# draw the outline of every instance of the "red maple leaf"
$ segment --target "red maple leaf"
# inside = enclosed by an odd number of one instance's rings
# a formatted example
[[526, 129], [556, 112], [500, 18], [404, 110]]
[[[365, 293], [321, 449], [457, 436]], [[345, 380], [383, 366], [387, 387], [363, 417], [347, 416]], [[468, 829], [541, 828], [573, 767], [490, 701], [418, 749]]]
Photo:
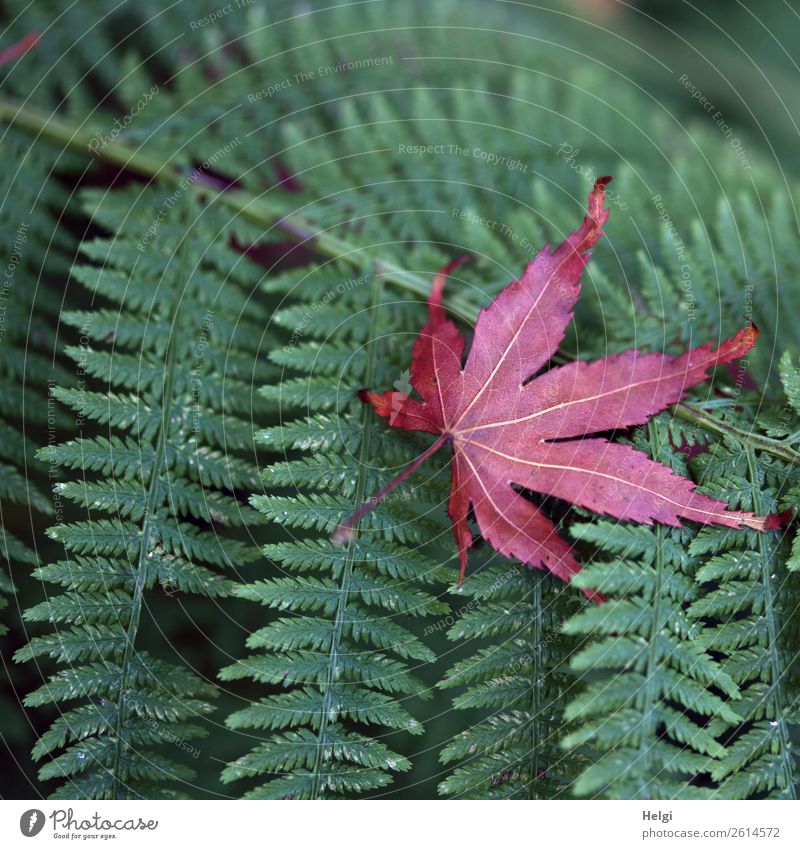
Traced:
[[527, 267], [520, 280], [511, 282], [478, 318], [470, 351], [462, 368], [465, 340], [441, 305], [446, 276], [462, 260], [458, 260], [436, 275], [430, 297], [428, 321], [412, 348], [411, 383], [421, 401], [397, 390], [378, 394], [364, 390], [359, 395], [395, 428], [436, 434], [439, 438], [402, 473], [340, 526], [332, 537], [339, 543], [349, 539], [358, 520], [402, 480], [447, 442], [453, 446], [452, 479], [448, 509], [464, 575], [472, 536], [467, 523], [470, 505], [482, 535], [498, 551], [539, 569], [545, 567], [566, 581], [580, 569], [569, 544], [560, 537], [550, 519], [519, 491], [526, 490], [553, 496], [618, 519], [680, 526], [680, 519], [762, 530], [780, 527], [781, 518], [728, 510], [726, 504], [696, 492], [694, 483], [631, 447], [588, 435], [639, 425], [683, 397], [687, 389], [706, 379], [711, 368], [743, 356], [756, 343], [757, 329], [751, 324], [715, 350], [708, 343], [677, 357], [631, 350], [592, 362], [576, 361], [529, 379], [550, 360], [563, 339], [580, 292], [580, 276], [609, 214], [603, 205], [608, 176], [596, 180], [583, 224], [552, 253], [547, 245]]

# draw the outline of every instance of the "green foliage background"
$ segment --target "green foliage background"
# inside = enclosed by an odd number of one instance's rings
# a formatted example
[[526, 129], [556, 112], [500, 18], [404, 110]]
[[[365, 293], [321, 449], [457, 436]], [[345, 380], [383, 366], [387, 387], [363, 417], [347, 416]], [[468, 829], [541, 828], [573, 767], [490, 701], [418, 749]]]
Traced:
[[619, 435], [740, 509], [796, 512], [800, 490], [800, 419], [796, 66], [790, 48], [800, 17], [788, 6], [760, 11], [652, 2], [597, 18], [577, 6], [494, 2], [215, 3], [38, 0], [3, 4], [1, 50], [36, 30], [38, 46], [0, 68], [0, 127], [4, 154], [0, 206], [7, 264], [0, 342], [1, 599], [3, 797], [172, 797], [795, 798], [799, 619], [793, 520], [782, 535], [689, 526], [679, 530], [614, 523], [561, 503], [543, 505], [575, 541], [585, 568], [574, 584], [609, 595], [604, 606], [588, 606], [577, 591], [477, 547], [461, 590], [446, 516], [447, 464], [422, 469], [365, 520], [352, 546], [334, 550], [326, 539], [337, 522], [426, 447], [418, 436], [391, 433], [355, 399], [358, 388], [402, 386], [432, 274], [457, 254], [475, 256], [454, 278], [446, 304], [466, 325], [545, 243], [559, 240], [580, 219], [594, 175], [614, 174], [606, 240], [595, 249], [564, 357], [592, 358], [631, 347], [671, 352], [727, 337], [748, 320], [762, 333], [745, 366], [726, 370], [644, 428]]

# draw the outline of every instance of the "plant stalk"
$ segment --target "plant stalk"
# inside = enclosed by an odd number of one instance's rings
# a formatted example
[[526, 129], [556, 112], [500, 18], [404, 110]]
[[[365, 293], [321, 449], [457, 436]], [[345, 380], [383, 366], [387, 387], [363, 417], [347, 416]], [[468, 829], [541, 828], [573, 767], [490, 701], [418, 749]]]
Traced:
[[406, 469], [387, 484], [376, 494], [363, 503], [359, 508], [337, 527], [331, 537], [332, 542], [338, 545], [348, 544], [351, 540], [358, 522], [382, 502], [388, 494], [404, 481], [420, 466], [443, 446], [450, 438], [448, 434], [443, 434], [413, 461]]
[[729, 436], [742, 444], [770, 454], [800, 467], [800, 454], [781, 441], [748, 431], [739, 428], [690, 404], [684, 403], [679, 403], [670, 408], [678, 417], [710, 432], [722, 436]]

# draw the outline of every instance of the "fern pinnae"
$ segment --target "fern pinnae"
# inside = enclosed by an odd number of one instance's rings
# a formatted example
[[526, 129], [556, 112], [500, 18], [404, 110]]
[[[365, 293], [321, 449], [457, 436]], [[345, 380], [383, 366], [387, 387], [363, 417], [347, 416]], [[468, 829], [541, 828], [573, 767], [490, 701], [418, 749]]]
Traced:
[[[798, 671], [796, 609], [797, 577], [788, 540], [774, 534], [766, 535], [707, 528], [698, 533], [690, 545], [689, 554], [707, 558], [695, 577], [705, 595], [692, 603], [688, 612], [704, 624], [697, 642], [719, 656], [721, 666], [737, 686], [741, 696], [736, 705], [738, 717], [718, 716], [709, 727], [723, 746], [722, 756], [711, 769], [715, 797], [733, 799], [765, 798], [794, 799], [797, 793], [797, 766], [791, 738], [800, 720], [800, 675]], [[719, 491], [724, 480], [738, 505], [774, 511], [783, 508], [796, 509], [800, 469], [789, 459], [763, 448], [760, 440], [746, 441], [730, 435], [693, 461], [710, 483], [704, 485], [708, 492]], [[778, 419], [769, 415], [753, 417], [746, 427], [760, 438], [767, 434], [780, 447], [787, 447], [798, 424], [798, 411], [793, 391], [800, 383], [800, 374], [785, 357], [781, 362], [781, 377], [788, 400]], [[776, 433], [789, 436], [775, 439]]]
[[[57, 345], [58, 304], [64, 299], [73, 242], [54, 211], [68, 215], [72, 205], [67, 189], [52, 176], [55, 162], [74, 163], [73, 157], [45, 139], [31, 139], [15, 125], [0, 131], [7, 165], [0, 174], [0, 227], [7, 237], [6, 263], [0, 290], [0, 487], [0, 637], [10, 634], [1, 647], [9, 659], [19, 644], [9, 626], [19, 633], [30, 571], [38, 566], [42, 550], [38, 538], [57, 510], [48, 491], [47, 469], [34, 458], [44, 426], [69, 429], [71, 421], [55, 404], [51, 390], [54, 383], [72, 379]], [[10, 671], [4, 659], [5, 692], [0, 692], [0, 717], [22, 719]], [[0, 69], [6, 89], [8, 65]], [[20, 73], [27, 75], [24, 61]]]
[[[587, 608], [567, 621], [567, 632], [584, 637], [584, 646], [570, 659], [574, 672], [592, 674], [568, 704], [564, 715], [574, 728], [561, 744], [572, 752], [587, 744], [591, 762], [572, 788], [577, 795], [616, 798], [708, 798], [714, 794], [712, 774], [725, 757], [725, 748], [718, 738], [717, 722], [723, 729], [741, 723], [741, 690], [710, 643], [703, 640], [703, 610], [710, 596], [697, 577], [702, 570], [697, 552], [691, 547], [701, 533], [689, 528], [632, 526], [603, 520], [574, 526], [573, 536], [598, 548], [598, 556], [572, 580], [577, 587], [595, 589], [610, 596], [604, 604]], [[661, 416], [633, 435], [634, 445], [648, 450], [677, 471], [685, 471], [685, 459], [670, 446], [672, 422]]]
[[542, 602], [542, 582], [544, 578], [544, 572], [535, 571], [531, 573], [534, 584], [533, 603], [533, 648], [530, 674], [531, 700], [530, 708], [531, 720], [531, 728], [530, 751], [527, 784], [527, 797], [530, 801], [536, 798], [534, 790], [536, 781], [540, 774], [540, 751], [542, 736], [540, 717], [542, 711], [546, 708], [541, 699], [542, 677], [544, 673], [542, 647], [544, 638]]
[[[642, 714], [642, 730], [639, 756], [643, 766], [639, 782], [639, 798], [646, 800], [651, 798], [646, 777], [654, 774], [651, 739], [655, 735], [657, 723], [654, 704], [655, 698], [655, 687], [654, 680], [658, 667], [656, 632], [649, 637], [646, 663], [644, 672], [645, 680], [643, 702], [639, 708]], [[654, 581], [652, 592], [652, 616], [654, 630], [660, 628], [660, 609], [664, 565], [662, 552], [664, 529], [658, 524], [653, 531], [655, 536]], [[657, 458], [662, 453], [657, 426], [651, 423], [647, 426], [651, 455]]]

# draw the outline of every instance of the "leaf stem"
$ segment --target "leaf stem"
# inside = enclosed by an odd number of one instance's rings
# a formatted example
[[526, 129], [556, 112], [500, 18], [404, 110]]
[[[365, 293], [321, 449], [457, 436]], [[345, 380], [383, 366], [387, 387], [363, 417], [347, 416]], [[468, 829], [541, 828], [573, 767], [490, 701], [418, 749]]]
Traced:
[[443, 446], [450, 438], [448, 434], [443, 434], [423, 452], [414, 459], [405, 470], [389, 482], [375, 495], [366, 500], [359, 508], [337, 527], [331, 537], [332, 541], [337, 544], [342, 545], [349, 543], [353, 536], [355, 527], [359, 521], [381, 503], [387, 495], [406, 479], [420, 466]]

